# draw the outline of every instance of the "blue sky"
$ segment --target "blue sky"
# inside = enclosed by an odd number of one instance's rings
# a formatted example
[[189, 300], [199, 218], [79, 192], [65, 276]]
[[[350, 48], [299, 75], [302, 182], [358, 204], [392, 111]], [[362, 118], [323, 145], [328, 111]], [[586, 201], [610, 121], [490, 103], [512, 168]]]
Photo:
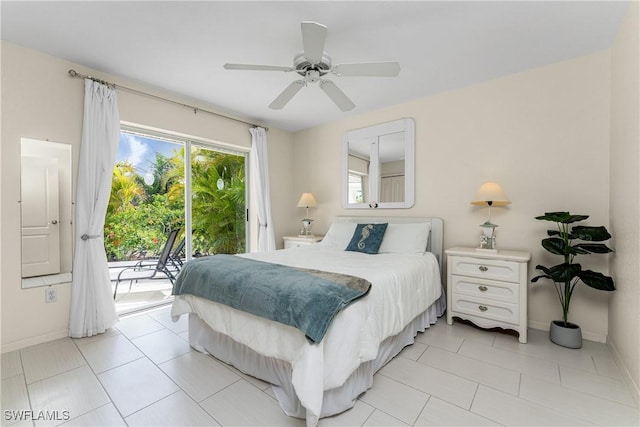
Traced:
[[157, 151], [168, 157], [172, 156], [174, 152], [179, 150], [181, 146], [180, 144], [145, 137], [126, 133], [120, 133], [120, 139], [116, 161], [127, 161], [133, 164], [138, 174], [142, 175], [153, 170], [152, 165], [155, 161]]

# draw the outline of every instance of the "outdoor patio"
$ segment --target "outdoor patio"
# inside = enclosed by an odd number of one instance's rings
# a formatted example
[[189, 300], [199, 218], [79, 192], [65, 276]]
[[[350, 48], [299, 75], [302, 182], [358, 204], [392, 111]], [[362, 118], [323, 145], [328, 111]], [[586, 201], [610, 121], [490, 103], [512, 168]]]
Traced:
[[[115, 300], [117, 314], [120, 315], [130, 313], [151, 307], [155, 307], [171, 303], [173, 299], [171, 295], [172, 285], [169, 279], [163, 273], [157, 273], [155, 278], [150, 279], [134, 280], [129, 291], [129, 280], [120, 282]], [[136, 264], [136, 261], [125, 261], [121, 262], [109, 262], [109, 269], [112, 282], [112, 290], [115, 290], [115, 279], [123, 268], [131, 267]]]

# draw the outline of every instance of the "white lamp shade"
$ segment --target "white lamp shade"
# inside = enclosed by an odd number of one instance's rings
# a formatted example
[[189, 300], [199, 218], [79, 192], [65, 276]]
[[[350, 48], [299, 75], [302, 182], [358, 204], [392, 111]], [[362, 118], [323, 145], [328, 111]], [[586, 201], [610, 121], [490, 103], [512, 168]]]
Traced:
[[482, 184], [471, 204], [477, 206], [504, 206], [512, 203], [511, 202], [506, 195], [504, 191], [498, 183], [494, 182], [487, 182]]
[[303, 193], [299, 200], [297, 204], [297, 207], [316, 207], [317, 203], [312, 193]]

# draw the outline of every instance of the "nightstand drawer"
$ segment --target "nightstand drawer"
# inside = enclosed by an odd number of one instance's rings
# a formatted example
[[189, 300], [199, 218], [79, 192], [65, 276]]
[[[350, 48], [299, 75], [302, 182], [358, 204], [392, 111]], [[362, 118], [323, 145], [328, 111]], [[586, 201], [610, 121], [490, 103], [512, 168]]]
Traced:
[[284, 249], [294, 248], [316, 244], [322, 240], [324, 236], [320, 235], [309, 235], [305, 236], [283, 236], [284, 244]]
[[519, 283], [520, 279], [520, 273], [521, 263], [509, 261], [472, 258], [468, 257], [455, 257], [452, 263], [453, 267], [451, 274], [464, 276], [481, 278], [491, 280], [498, 280], [510, 282]]
[[469, 296], [516, 304], [519, 304], [519, 291], [520, 285], [516, 283], [499, 282], [461, 276], [452, 276], [452, 289], [454, 294], [461, 294]]
[[454, 294], [452, 297], [452, 307], [455, 312], [463, 314], [468, 314], [480, 318], [517, 325], [519, 322], [519, 305], [515, 304], [503, 303], [478, 299], [464, 295]]
[[284, 248], [286, 249], [304, 246], [308, 246], [314, 244], [313, 242], [299, 241], [293, 241], [285, 240], [284, 244]]

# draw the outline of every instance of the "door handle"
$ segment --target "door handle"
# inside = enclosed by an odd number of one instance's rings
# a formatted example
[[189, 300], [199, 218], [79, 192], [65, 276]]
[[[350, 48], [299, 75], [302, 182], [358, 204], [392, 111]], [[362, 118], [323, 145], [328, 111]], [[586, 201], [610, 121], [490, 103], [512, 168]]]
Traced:
[[57, 220], [53, 220], [52, 219], [51, 224], [55, 225], [59, 222]]
[[486, 272], [488, 269], [489, 268], [483, 265], [481, 265], [480, 267], [479, 265], [479, 270], [482, 272]]

